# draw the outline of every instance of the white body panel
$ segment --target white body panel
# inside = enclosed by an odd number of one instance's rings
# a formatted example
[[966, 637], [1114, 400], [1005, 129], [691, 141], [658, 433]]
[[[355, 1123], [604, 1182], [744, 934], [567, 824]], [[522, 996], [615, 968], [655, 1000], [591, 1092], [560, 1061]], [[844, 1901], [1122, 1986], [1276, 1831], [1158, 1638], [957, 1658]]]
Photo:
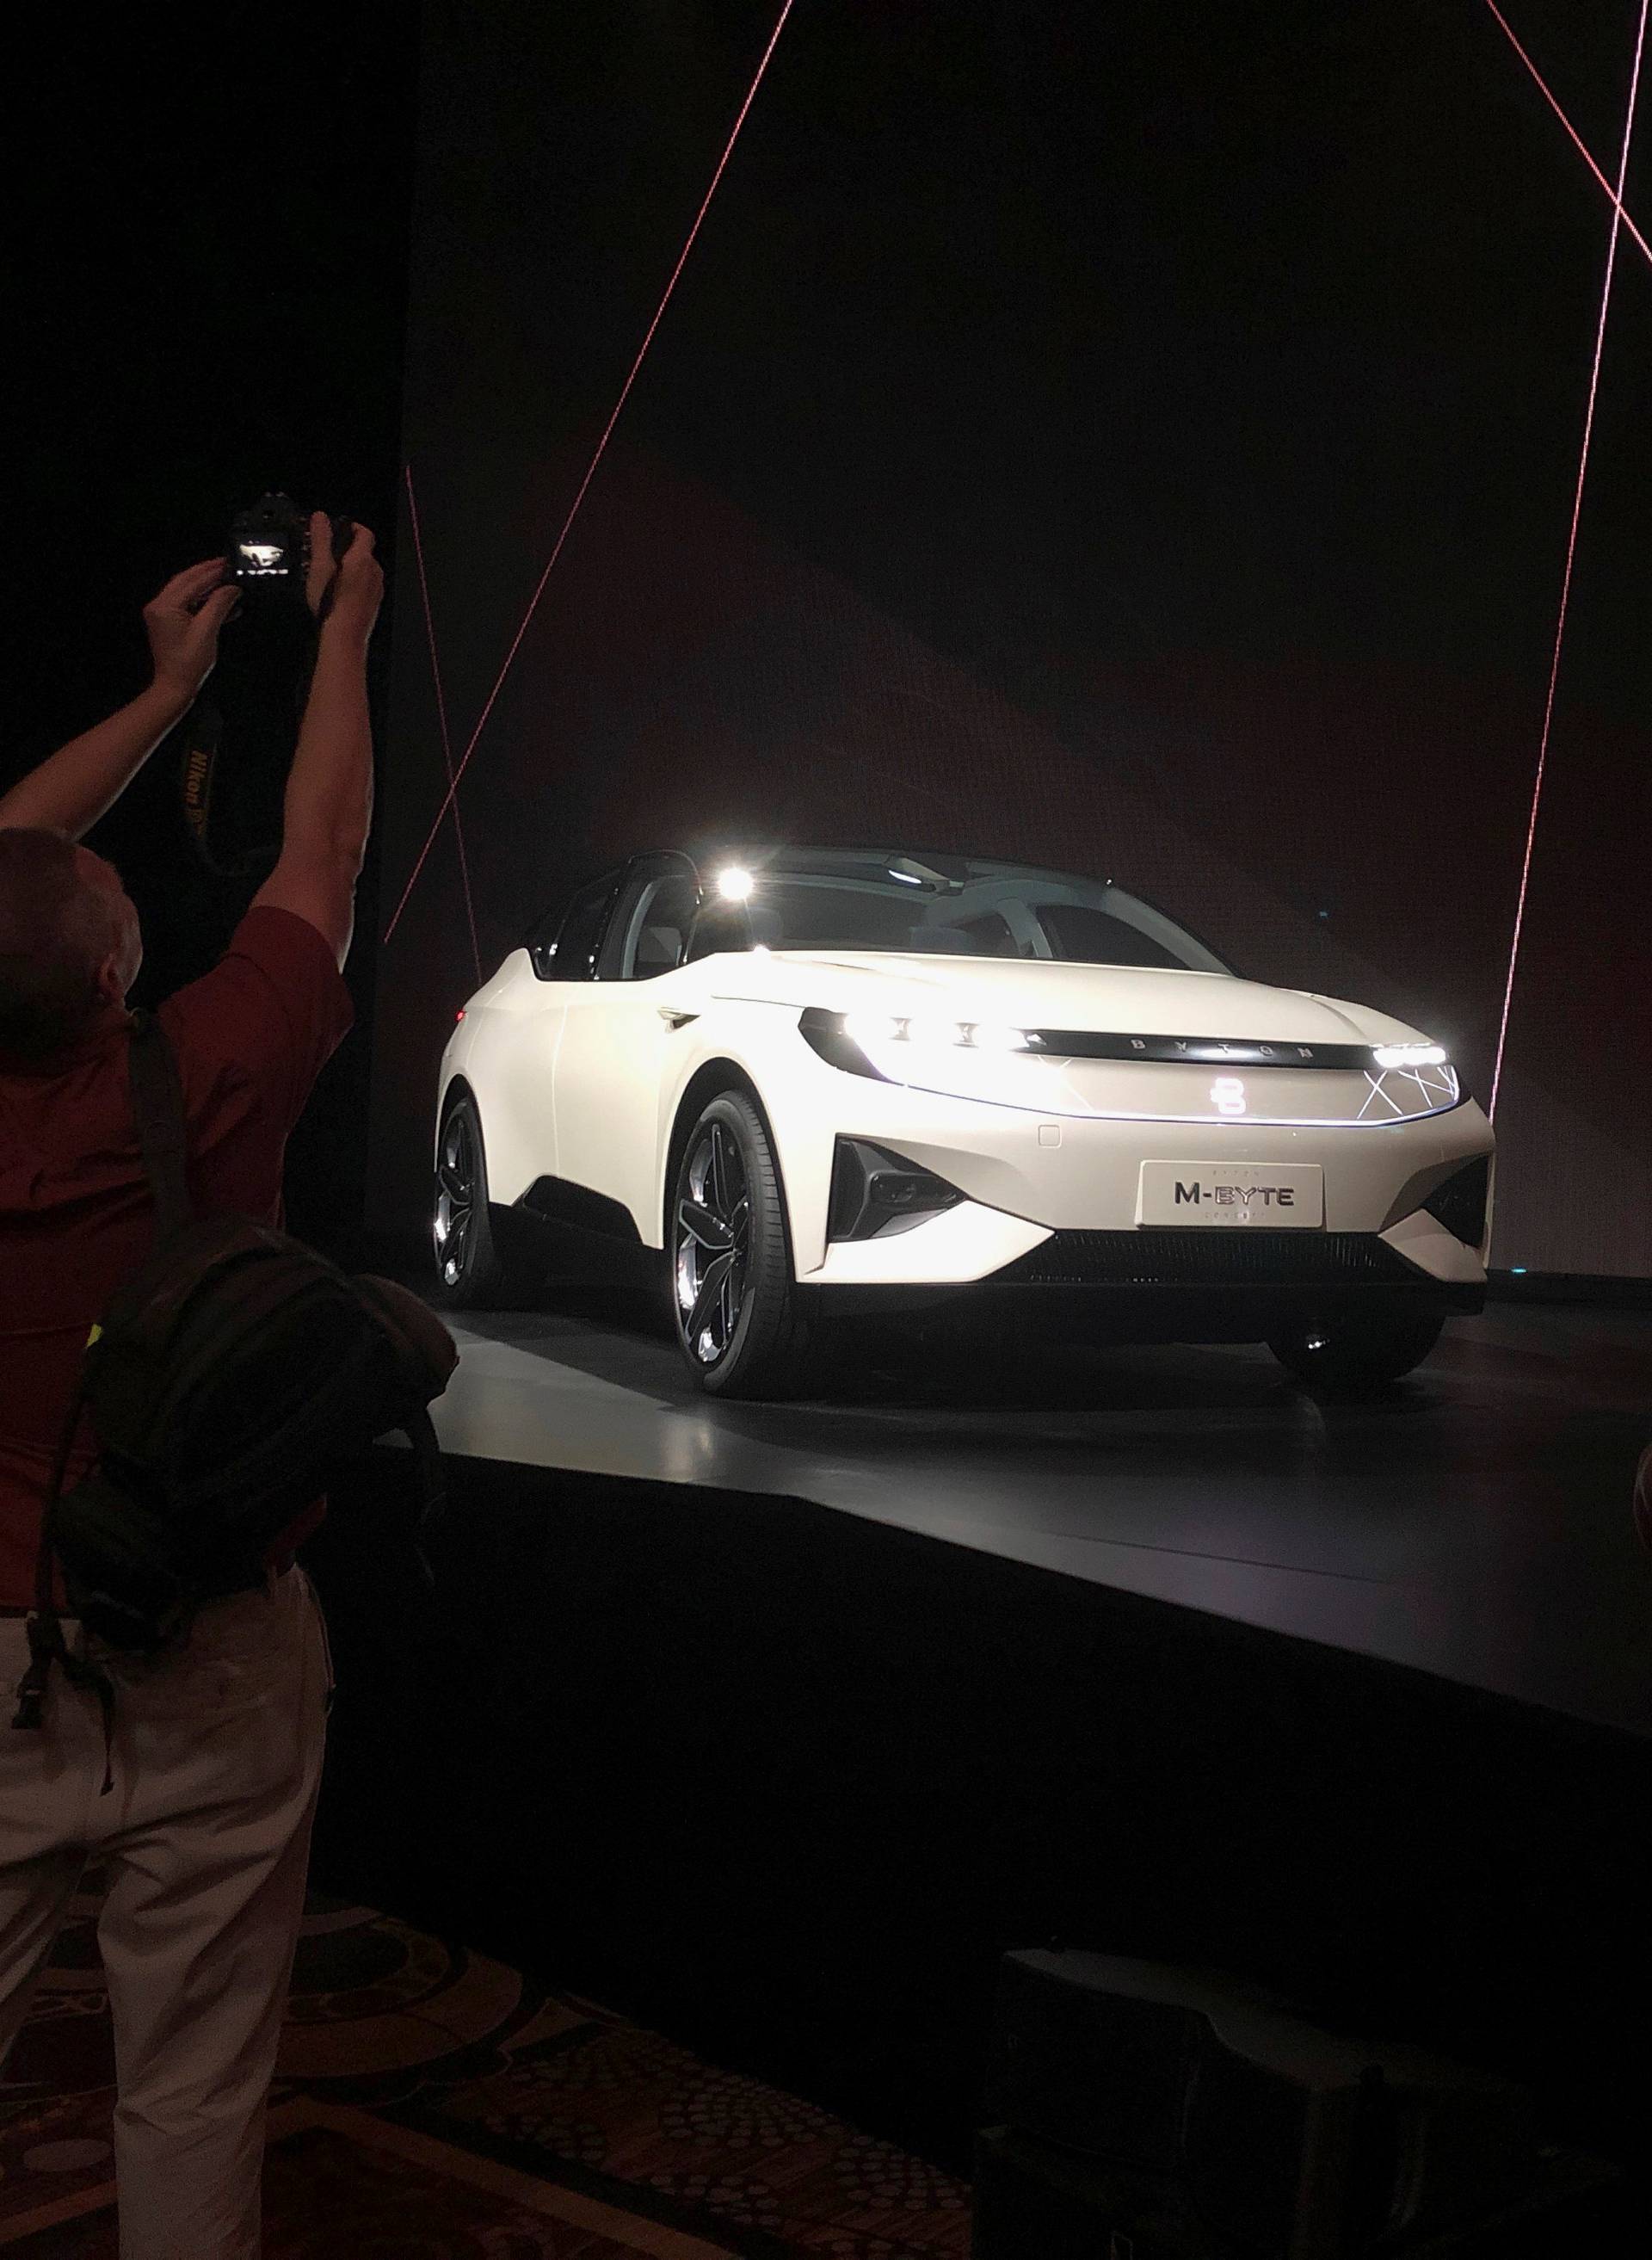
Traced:
[[[967, 1281], [986, 1277], [1056, 1230], [1134, 1230], [1144, 1161], [1265, 1172], [1270, 1164], [1323, 1170], [1323, 1230], [1380, 1235], [1424, 1277], [1462, 1288], [1482, 1282], [1484, 1249], [1470, 1249], [1420, 1208], [1437, 1184], [1492, 1146], [1490, 1125], [1446, 1071], [1313, 1067], [1292, 1059], [1292, 1047], [1376, 1047], [1418, 1041], [1415, 1031], [1361, 1006], [1212, 973], [969, 958], [757, 950], [704, 959], [647, 980], [541, 980], [525, 949], [514, 953], [468, 1005], [443, 1058], [441, 1098], [461, 1078], [476, 1096], [493, 1202], [516, 1203], [541, 1178], [554, 1177], [621, 1205], [646, 1247], [663, 1247], [672, 1141], [688, 1087], [711, 1065], [751, 1084], [769, 1120], [782, 1176], [797, 1278], [823, 1285]], [[800, 1032], [805, 1010], [1003, 1024], [1041, 1029], [1278, 1045], [1278, 1062], [1226, 1069], [1219, 1062], [996, 1055], [908, 1043], [866, 1048], [890, 1081], [828, 1063]], [[922, 1223], [867, 1241], [829, 1242], [828, 1209], [836, 1142], [842, 1136], [888, 1148], [957, 1187], [965, 1200]]]
[[[552, 1091], [557, 1157], [556, 1176], [616, 1199], [630, 1212], [646, 1244], [660, 1246], [663, 1212], [661, 1174], [662, 1142], [670, 1134], [664, 1091], [681, 1059], [681, 1038], [662, 1016], [660, 990], [680, 980], [675, 974], [660, 982], [565, 983], [569, 997]], [[546, 1171], [530, 1166], [526, 1182]]]

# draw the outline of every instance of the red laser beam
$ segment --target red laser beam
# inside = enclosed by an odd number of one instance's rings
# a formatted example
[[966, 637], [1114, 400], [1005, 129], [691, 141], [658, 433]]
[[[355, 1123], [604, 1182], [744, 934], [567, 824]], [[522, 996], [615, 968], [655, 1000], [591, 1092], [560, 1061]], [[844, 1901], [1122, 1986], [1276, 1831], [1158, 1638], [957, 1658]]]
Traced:
[[1575, 128], [1494, 0], [1486, 0], [1486, 4], [1544, 97], [1613, 204], [1620, 220], [1648, 260], [1652, 263], [1652, 246], [1624, 207], [1619, 192], [1614, 192], [1609, 181]]
[[[456, 783], [446, 704], [429, 595], [419, 519], [410, 462], [404, 465], [404, 480], [425, 625], [426, 632], [445, 767], [450, 788]], [[482, 983], [483, 973], [467, 854], [461, 817], [455, 800], [453, 804], [454, 822], [477, 985]]]
[[1621, 201], [1635, 116], [1648, 9], [1652, 0], [1641, 0], [1612, 224], [1556, 625], [1516, 909], [1487, 1115], [1495, 1119], [1506, 1043], [1514, 982], [1523, 930], [1539, 810], [1543, 785], [1577, 547], [1617, 249], [1624, 218]]
[[387, 942], [391, 938], [463, 776], [543, 594], [689, 257], [794, 4], [794, 0], [784, 0], [778, 18], [669, 281], [569, 511], [546, 565], [448, 787], [447, 792], [383, 938]]

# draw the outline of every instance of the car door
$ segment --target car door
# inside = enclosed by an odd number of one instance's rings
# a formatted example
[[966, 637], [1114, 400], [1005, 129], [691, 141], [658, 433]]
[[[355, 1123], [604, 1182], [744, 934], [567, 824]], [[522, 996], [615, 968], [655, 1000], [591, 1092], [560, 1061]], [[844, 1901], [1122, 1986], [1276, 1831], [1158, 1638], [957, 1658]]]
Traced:
[[617, 869], [581, 890], [561, 914], [550, 913], [528, 937], [526, 946], [535, 980], [513, 994], [510, 1013], [498, 1015], [504, 1027], [489, 1051], [483, 1089], [483, 1116], [490, 1174], [501, 1198], [514, 1201], [542, 1180], [554, 1180], [561, 1166], [555, 1151], [553, 1076], [569, 995], [590, 983], [622, 875]]
[[617, 1208], [609, 1217], [593, 1207], [582, 1220], [657, 1242], [661, 1227], [657, 1206], [662, 1079], [668, 1070], [676, 1021], [662, 984], [681, 965], [700, 890], [691, 860], [677, 854], [640, 857], [626, 869], [590, 981], [570, 988], [554, 1067], [553, 1091], [559, 1175], [567, 1184], [592, 1191]]

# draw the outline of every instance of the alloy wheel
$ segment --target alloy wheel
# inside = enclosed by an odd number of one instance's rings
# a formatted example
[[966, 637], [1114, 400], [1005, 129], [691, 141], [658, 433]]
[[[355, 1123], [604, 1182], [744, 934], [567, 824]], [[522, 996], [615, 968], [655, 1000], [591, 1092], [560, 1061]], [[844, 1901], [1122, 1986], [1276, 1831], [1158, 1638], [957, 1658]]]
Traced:
[[471, 1247], [477, 1193], [476, 1149], [468, 1116], [463, 1106], [454, 1107], [442, 1133], [438, 1166], [434, 1231], [438, 1261], [444, 1284], [456, 1287], [464, 1277]]
[[692, 1355], [702, 1367], [713, 1367], [726, 1355], [737, 1330], [746, 1294], [750, 1245], [751, 1206], [745, 1161], [734, 1135], [724, 1123], [714, 1120], [700, 1128], [683, 1171], [678, 1206], [675, 1271], [679, 1323]]

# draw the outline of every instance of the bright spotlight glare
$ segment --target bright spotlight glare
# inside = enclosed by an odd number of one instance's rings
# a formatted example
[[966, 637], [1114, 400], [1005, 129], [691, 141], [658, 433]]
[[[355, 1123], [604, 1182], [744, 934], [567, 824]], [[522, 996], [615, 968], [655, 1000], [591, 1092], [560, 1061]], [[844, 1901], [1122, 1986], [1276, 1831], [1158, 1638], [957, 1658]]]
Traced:
[[975, 1048], [983, 1051], [1007, 1053], [1022, 1051], [1030, 1048], [1033, 1039], [1026, 1030], [1005, 1025], [976, 1022], [968, 1029], [968, 1040]]
[[906, 1022], [906, 1035], [915, 1044], [926, 1047], [955, 1046], [965, 1041], [965, 1032], [959, 1023], [937, 1019], [912, 1019]]
[[851, 1012], [845, 1015], [843, 1020], [844, 1033], [865, 1051], [900, 1040], [905, 1033], [905, 1023], [892, 1017], [865, 1012]]
[[1372, 1056], [1378, 1068], [1384, 1069], [1412, 1069], [1445, 1065], [1448, 1055], [1444, 1048], [1427, 1041], [1375, 1047]]
[[717, 883], [718, 891], [725, 899], [739, 902], [747, 901], [753, 892], [754, 882], [750, 871], [739, 867], [727, 867], [718, 875]]

